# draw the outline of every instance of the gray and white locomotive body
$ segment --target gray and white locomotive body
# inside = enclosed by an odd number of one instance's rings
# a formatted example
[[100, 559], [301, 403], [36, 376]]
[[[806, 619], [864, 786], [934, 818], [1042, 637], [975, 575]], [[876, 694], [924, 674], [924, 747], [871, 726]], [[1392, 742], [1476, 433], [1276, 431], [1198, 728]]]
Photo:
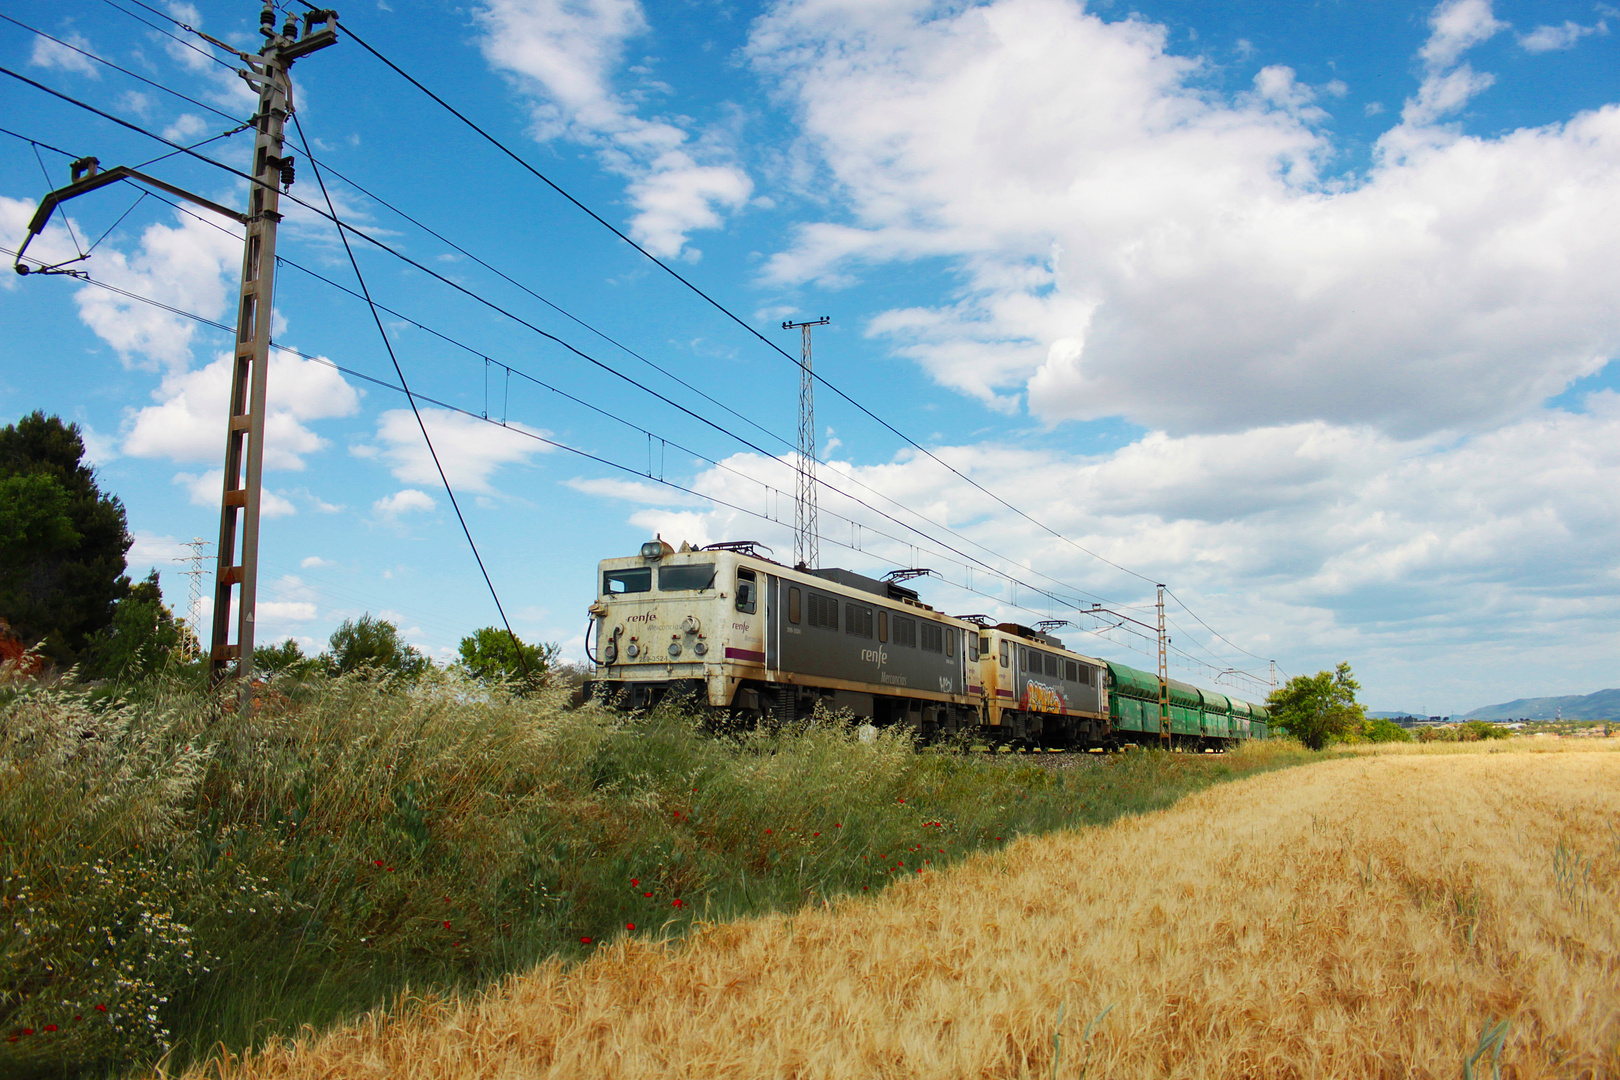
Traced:
[[789, 568], [757, 554], [754, 544], [736, 543], [677, 550], [656, 540], [635, 557], [604, 560], [599, 566], [599, 596], [592, 608], [596, 669], [593, 690], [630, 707], [645, 707], [672, 693], [740, 719], [809, 717], [819, 702], [880, 724], [906, 723], [925, 735], [977, 727], [983, 707], [977, 661], [978, 627], [933, 610], [902, 586], [842, 570]]

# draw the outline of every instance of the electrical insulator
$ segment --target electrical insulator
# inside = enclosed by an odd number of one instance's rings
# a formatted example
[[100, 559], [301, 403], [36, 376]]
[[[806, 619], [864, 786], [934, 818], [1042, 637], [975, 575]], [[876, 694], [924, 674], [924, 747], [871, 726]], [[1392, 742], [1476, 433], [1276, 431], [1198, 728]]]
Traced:
[[295, 180], [294, 157], [290, 154], [280, 160], [280, 180], [284, 191], [290, 188]]

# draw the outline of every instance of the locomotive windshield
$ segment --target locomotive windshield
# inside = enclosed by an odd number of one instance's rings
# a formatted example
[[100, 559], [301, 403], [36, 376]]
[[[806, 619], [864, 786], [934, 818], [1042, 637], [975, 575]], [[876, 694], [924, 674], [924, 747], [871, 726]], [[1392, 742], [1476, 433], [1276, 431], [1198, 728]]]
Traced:
[[658, 582], [660, 591], [683, 591], [704, 590], [712, 587], [716, 576], [716, 567], [714, 563], [659, 567]]
[[628, 593], [650, 592], [652, 588], [652, 573], [650, 568], [642, 568], [604, 571], [602, 592], [607, 595], [620, 595]]

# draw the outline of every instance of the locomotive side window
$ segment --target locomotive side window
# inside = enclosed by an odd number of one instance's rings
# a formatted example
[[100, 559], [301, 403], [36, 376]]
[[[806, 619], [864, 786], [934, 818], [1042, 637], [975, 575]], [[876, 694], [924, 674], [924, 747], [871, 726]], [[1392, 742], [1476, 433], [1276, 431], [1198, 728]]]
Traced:
[[917, 625], [914, 619], [896, 614], [893, 619], [894, 644], [912, 647], [916, 647], [917, 641]]
[[953, 627], [945, 630], [944, 634], [945, 640], [945, 652], [948, 657], [954, 657], [956, 652], [955, 647], [958, 633]]
[[1005, 668], [1009, 666], [1009, 643], [1005, 640], [1000, 641], [1000, 655], [999, 660], [1000, 666]]
[[810, 592], [809, 599], [808, 623], [812, 626], [835, 631], [838, 629], [838, 601], [832, 597]]
[[975, 632], [967, 632], [964, 642], [968, 661], [978, 661], [980, 653], [980, 636]]
[[930, 622], [924, 622], [921, 627], [921, 649], [937, 653], [943, 651], [942, 634], [942, 629], [938, 624]]
[[1097, 670], [1085, 665], [1080, 665], [1081, 682], [1086, 685], [1094, 686], [1098, 685]]
[[885, 610], [879, 610], [877, 614], [877, 626], [878, 640], [881, 642], [888, 642], [889, 613]]
[[788, 589], [788, 616], [790, 624], [798, 624], [801, 620], [801, 591], [798, 587], [794, 586]]
[[603, 594], [608, 595], [621, 595], [629, 593], [649, 592], [652, 588], [652, 568], [642, 567], [612, 571], [605, 571], [603, 575]]
[[873, 637], [873, 611], [871, 607], [850, 602], [845, 603], [845, 629], [847, 634], [868, 638]]
[[716, 564], [711, 563], [679, 566], [666, 566], [659, 568], [658, 581], [660, 591], [684, 591], [705, 590], [712, 587], [716, 576]]
[[755, 571], [739, 567], [737, 576], [735, 608], [740, 612], [751, 614], [756, 613], [757, 603], [757, 581]]
[[980, 635], [978, 641], [978, 648], [981, 656], [988, 655], [991, 651], [990, 639], [988, 635]]
[[1060, 658], [1052, 654], [1044, 654], [1045, 674], [1050, 677], [1057, 678], [1059, 671]]
[[1080, 681], [1080, 675], [1081, 669], [1080, 665], [1073, 661], [1064, 661], [1064, 677], [1066, 681], [1075, 682]]

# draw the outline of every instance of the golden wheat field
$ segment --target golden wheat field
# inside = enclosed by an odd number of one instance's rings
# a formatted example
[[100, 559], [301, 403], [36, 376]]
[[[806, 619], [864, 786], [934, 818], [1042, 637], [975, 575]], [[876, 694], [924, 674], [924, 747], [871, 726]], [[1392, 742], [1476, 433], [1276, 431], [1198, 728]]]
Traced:
[[1490, 748], [1468, 753], [1393, 753], [1334, 759], [1212, 788], [1167, 810], [1096, 829], [1030, 839], [940, 873], [915, 874], [879, 896], [701, 930], [680, 943], [615, 942], [582, 966], [547, 965], [466, 1000], [411, 1001], [338, 1032], [206, 1068], [230, 1077], [569, 1078], [1189, 1077], [1461, 1077], [1471, 1055], [1473, 1076], [1617, 1078], [1620, 1066], [1620, 754], [1600, 750], [1545, 753]]

